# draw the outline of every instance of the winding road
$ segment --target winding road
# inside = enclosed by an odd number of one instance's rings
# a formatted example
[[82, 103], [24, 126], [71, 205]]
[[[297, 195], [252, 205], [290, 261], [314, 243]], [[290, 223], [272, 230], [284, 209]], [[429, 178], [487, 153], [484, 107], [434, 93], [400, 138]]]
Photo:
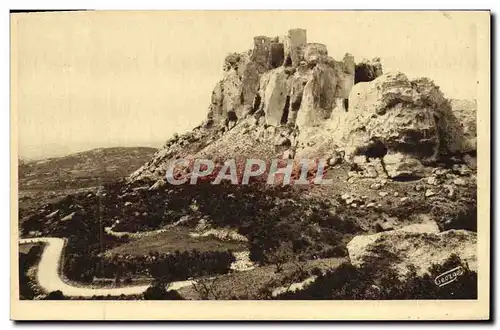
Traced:
[[[29, 244], [44, 243], [45, 247], [38, 265], [37, 278], [38, 284], [47, 292], [59, 290], [66, 296], [86, 297], [99, 296], [105, 296], [109, 295], [114, 296], [142, 294], [150, 285], [146, 285], [130, 286], [118, 288], [89, 288], [74, 286], [64, 281], [60, 275], [60, 271], [61, 259], [65, 245], [65, 240], [60, 238], [50, 237], [36, 238], [20, 239], [18, 244]], [[167, 290], [175, 290], [192, 285], [193, 281], [188, 280], [172, 282]]]

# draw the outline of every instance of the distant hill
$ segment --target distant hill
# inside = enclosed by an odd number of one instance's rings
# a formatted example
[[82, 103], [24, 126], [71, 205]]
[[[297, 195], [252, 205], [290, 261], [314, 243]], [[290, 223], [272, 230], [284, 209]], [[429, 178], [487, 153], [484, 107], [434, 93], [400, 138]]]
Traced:
[[115, 147], [111, 148], [100, 148], [60, 157], [34, 161], [23, 160], [19, 162], [18, 170], [19, 186], [19, 200], [21, 209], [35, 207], [71, 193], [92, 188], [128, 175], [134, 171], [151, 158], [158, 149], [146, 147]]
[[155, 148], [141, 147], [117, 147], [115, 148], [100, 148], [56, 158], [51, 158], [43, 160], [23, 162], [19, 164], [19, 187], [21, 190], [26, 189], [53, 189], [80, 188], [99, 185], [105, 182], [126, 176], [141, 166], [145, 161], [149, 160], [157, 150]]

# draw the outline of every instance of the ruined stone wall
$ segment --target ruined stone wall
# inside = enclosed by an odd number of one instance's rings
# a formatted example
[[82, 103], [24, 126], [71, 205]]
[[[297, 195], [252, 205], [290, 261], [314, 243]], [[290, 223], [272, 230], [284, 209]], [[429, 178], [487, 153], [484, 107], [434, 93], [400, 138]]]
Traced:
[[271, 44], [270, 52], [269, 65], [272, 68], [276, 68], [282, 65], [284, 61], [284, 44], [279, 42], [276, 42]]
[[307, 43], [307, 39], [306, 30], [302, 29], [292, 29], [283, 37], [285, 65], [298, 66], [302, 58], [302, 49]]
[[271, 49], [271, 43], [273, 42], [273, 38], [268, 37], [264, 36], [255, 36], [254, 39], [254, 46], [252, 52], [251, 60], [262, 67], [267, 68], [269, 58]]
[[212, 99], [210, 104], [208, 118], [215, 122], [223, 122], [231, 115], [230, 119], [235, 117], [239, 119], [255, 111], [253, 106], [259, 89], [259, 82], [262, 75], [270, 70], [281, 66], [284, 60], [284, 45], [280, 43], [277, 37], [257, 36], [254, 39], [254, 45], [252, 50], [242, 53], [232, 53], [226, 56], [223, 68], [223, 79], [216, 84], [212, 93]]
[[318, 43], [308, 43], [303, 46], [302, 51], [302, 57], [304, 61], [309, 62], [310, 62], [314, 60], [318, 61], [321, 56], [326, 56], [328, 55], [328, 51], [326, 45]]

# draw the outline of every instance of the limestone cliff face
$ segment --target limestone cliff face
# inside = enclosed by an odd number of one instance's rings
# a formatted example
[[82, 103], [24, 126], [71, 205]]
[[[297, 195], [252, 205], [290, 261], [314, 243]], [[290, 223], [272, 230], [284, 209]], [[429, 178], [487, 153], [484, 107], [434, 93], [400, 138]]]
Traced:
[[307, 43], [306, 30], [302, 29], [290, 29], [286, 35], [279, 37], [280, 42], [282, 42], [284, 46], [284, 56], [285, 62], [282, 64], [289, 66], [298, 66], [303, 56], [303, 48]]
[[[386, 150], [384, 160], [387, 171], [391, 178], [404, 178], [425, 176], [425, 165], [453, 155], [473, 152], [476, 147], [475, 102], [455, 101], [451, 102], [446, 99], [434, 82], [427, 78], [411, 80], [402, 73], [394, 72], [382, 75], [370, 82], [361, 82], [354, 85], [349, 97], [349, 108], [347, 112], [326, 112], [327, 106], [312, 96], [319, 95], [313, 88], [324, 89], [318, 76], [314, 76], [307, 82], [302, 95], [302, 104], [298, 112], [297, 123], [300, 133], [297, 139], [296, 157], [323, 157], [335, 154], [336, 148], [344, 151], [348, 159], [365, 161], [363, 156], [372, 144], [373, 139], [380, 140]], [[363, 167], [370, 164], [357, 164]]]
[[474, 100], [466, 100], [450, 99], [450, 105], [454, 114], [460, 123], [460, 124], [463, 129], [467, 143], [466, 147], [472, 150], [476, 150], [477, 144], [476, 138], [477, 136], [477, 121], [476, 117], [477, 107], [477, 102]]
[[[216, 84], [212, 93], [211, 103], [209, 107], [209, 111], [208, 118], [217, 121], [222, 121], [226, 119], [241, 116], [244, 110], [245, 104], [251, 104], [255, 90], [257, 84], [258, 87], [258, 78], [255, 84], [255, 76], [258, 75], [258, 66], [250, 61], [250, 55], [247, 53], [233, 53], [226, 57], [223, 69], [223, 78]], [[250, 97], [252, 100], [249, 102]]]
[[207, 127], [206, 122], [205, 125], [201, 125], [186, 133], [180, 136], [176, 134], [165, 143], [163, 147], [156, 152], [150, 160], [130, 175], [127, 179], [131, 182], [135, 182], [144, 180], [149, 181], [156, 181], [165, 177], [166, 172], [169, 161], [180, 158], [187, 158], [191, 157], [208, 146], [221, 138], [224, 133], [225, 129], [217, 126]]
[[261, 100], [260, 107], [257, 109], [265, 114], [266, 123], [270, 125], [277, 126], [281, 124], [289, 89], [289, 73], [285, 72], [284, 68], [281, 67], [265, 73], [261, 79], [261, 87], [259, 91], [259, 96]]
[[292, 29], [284, 36], [272, 38], [261, 36], [254, 38], [254, 48], [246, 53], [228, 55], [225, 61], [223, 79], [216, 84], [213, 91], [208, 118], [216, 122], [233, 121], [240, 120], [250, 114], [257, 113], [264, 116], [267, 124], [273, 126], [288, 125], [301, 127], [312, 126], [330, 117], [334, 110], [345, 112], [344, 104], [354, 84], [355, 67], [354, 58], [348, 53], [341, 62], [329, 57], [326, 45], [318, 43], [307, 43], [306, 31], [301, 29]]
[[349, 108], [344, 127], [343, 138], [346, 145], [359, 146], [374, 137], [382, 139], [389, 150], [389, 153], [402, 153], [412, 155], [419, 159], [426, 159], [433, 160], [439, 155], [455, 153], [467, 148], [463, 130], [452, 111], [449, 103], [437, 86], [430, 80], [426, 78], [410, 80], [402, 73], [397, 72], [386, 74], [368, 83], [359, 83], [354, 86], [349, 99]]
[[[146, 164], [130, 176], [130, 180], [135, 181], [143, 179], [154, 180], [164, 175], [167, 162], [181, 157], [198, 156], [219, 158], [240, 157], [328, 158], [342, 148], [347, 158], [358, 155], [369, 146], [371, 138], [380, 139], [387, 150], [384, 160], [389, 174], [393, 178], [417, 175], [423, 165], [442, 156], [459, 153], [467, 153], [475, 150], [475, 109], [468, 103], [450, 103], [432, 81], [426, 78], [410, 80], [401, 72], [383, 74], [380, 59], [366, 60], [356, 64], [352, 55], [346, 54], [342, 60], [336, 60], [329, 56], [327, 46], [319, 43], [307, 43], [306, 30], [292, 29], [284, 36], [276, 37], [256, 36], [252, 49], [245, 52], [228, 54], [225, 58], [221, 80], [216, 83], [212, 93], [207, 120], [194, 130], [172, 140]], [[275, 140], [287, 140], [287, 144], [275, 143]]]
[[343, 76], [343, 64], [333, 61], [329, 61], [329, 58], [326, 58], [312, 68], [309, 79], [304, 87], [303, 94], [303, 100], [298, 112], [296, 124], [299, 128], [316, 125], [329, 118], [334, 110], [341, 112], [345, 112], [343, 105], [344, 94], [349, 94], [344, 91], [346, 77]]
[[281, 66], [284, 60], [284, 48], [283, 44], [278, 42], [278, 38], [271, 38], [263, 36], [258, 36], [254, 38], [254, 48], [244, 53], [234, 53], [230, 54], [226, 57], [223, 69], [223, 78], [216, 84], [212, 93], [212, 99], [209, 108], [208, 119], [217, 122], [221, 122], [227, 119], [233, 121], [240, 119], [252, 111], [259, 86], [259, 82], [262, 74], [271, 69]]

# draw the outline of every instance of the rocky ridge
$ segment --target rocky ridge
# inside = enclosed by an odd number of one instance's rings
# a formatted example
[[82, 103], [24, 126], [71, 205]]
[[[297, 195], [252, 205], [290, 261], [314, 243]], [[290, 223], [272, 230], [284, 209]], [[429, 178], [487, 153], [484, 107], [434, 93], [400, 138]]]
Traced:
[[[206, 120], [192, 131], [180, 136], [175, 136], [167, 142], [164, 149], [159, 151], [151, 161], [130, 176], [130, 181], [158, 179], [164, 169], [166, 161], [201, 152], [237, 126], [241, 126], [238, 134], [238, 144], [249, 143], [255, 145], [255, 151], [259, 151], [259, 146], [281, 136], [290, 140], [290, 151], [287, 158], [293, 158], [295, 146], [294, 138], [299, 128], [314, 126], [329, 118], [345, 113], [349, 94], [355, 82], [355, 72], [360, 77], [371, 77], [382, 74], [380, 61], [364, 61], [357, 67], [351, 54], [346, 54], [342, 60], [338, 61], [329, 56], [327, 48], [324, 44], [307, 42], [306, 31], [302, 29], [291, 29], [283, 36], [275, 37], [255, 36], [253, 49], [240, 53], [231, 53], [225, 58], [222, 79], [214, 86]], [[252, 152], [251, 148], [240, 148], [243, 153]], [[230, 153], [219, 153], [224, 157], [237, 156]], [[278, 151], [270, 154], [284, 153], [278, 145]], [[291, 128], [285, 135], [283, 126]], [[268, 139], [271, 130], [275, 136]], [[208, 150], [202, 154], [214, 154]]]
[[[179, 157], [208, 158], [221, 162], [228, 158], [285, 158], [326, 158], [333, 173], [341, 173], [346, 163], [350, 170], [346, 176], [338, 176], [332, 191], [318, 190], [318, 194], [335, 194], [345, 207], [343, 215], [360, 219], [358, 223], [367, 233], [380, 232], [363, 243], [367, 238], [360, 234], [351, 241], [349, 253], [353, 264], [364, 258], [378, 257], [372, 252], [404, 254], [411, 263], [395, 264], [402, 274], [412, 267], [421, 265], [421, 273], [433, 262], [441, 262], [452, 254], [459, 254], [467, 261], [473, 262], [475, 241], [476, 169], [475, 151], [476, 147], [476, 102], [460, 100], [447, 100], [436, 84], [428, 78], [409, 79], [403, 72], [383, 72], [380, 59], [364, 60], [356, 64], [352, 55], [346, 54], [341, 62], [329, 57], [326, 45], [306, 42], [305, 30], [293, 29], [284, 37], [255, 37], [253, 50], [226, 56], [222, 79], [215, 85], [206, 121], [192, 132], [174, 138], [147, 164], [130, 176], [130, 182], [162, 180], [168, 161]], [[401, 228], [421, 221], [422, 213], [437, 222], [432, 233], [409, 233]], [[443, 244], [441, 254], [432, 253], [436, 243], [449, 240], [457, 243]], [[382, 145], [382, 154], [378, 155], [373, 140]], [[462, 256], [461, 251], [470, 251]]]
[[341, 62], [329, 56], [325, 44], [308, 43], [305, 29], [291, 29], [285, 36], [275, 37], [255, 36], [253, 49], [240, 53], [231, 53], [226, 57], [223, 69], [223, 77], [214, 88], [206, 120], [192, 131], [180, 136], [176, 135], [147, 163], [129, 177], [129, 181], [157, 181], [163, 177], [169, 161], [179, 158], [210, 158], [219, 162], [229, 158], [338, 158], [339, 152], [365, 170], [367, 166], [363, 156], [373, 139], [379, 139], [386, 149], [384, 159], [388, 175], [393, 178], [425, 177], [425, 165], [451, 156], [475, 153], [475, 103], [446, 99], [434, 82], [426, 78], [410, 79], [400, 71], [383, 74], [381, 59], [363, 60], [356, 64], [352, 55], [346, 54]]

